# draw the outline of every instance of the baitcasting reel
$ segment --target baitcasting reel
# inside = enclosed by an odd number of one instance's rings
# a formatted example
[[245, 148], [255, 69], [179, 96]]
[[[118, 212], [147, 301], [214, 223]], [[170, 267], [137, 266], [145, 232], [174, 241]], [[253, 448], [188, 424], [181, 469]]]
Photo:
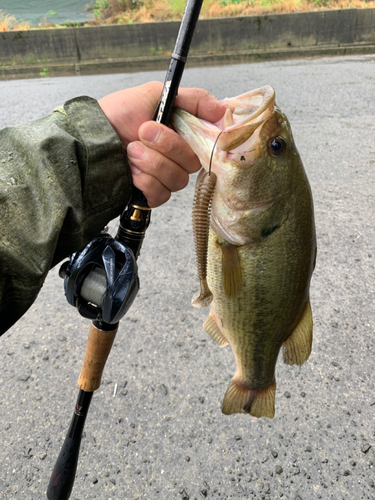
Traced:
[[132, 304], [139, 290], [138, 268], [136, 260], [138, 258], [146, 230], [149, 225], [151, 210], [148, 206], [146, 199], [140, 191], [134, 189], [132, 200], [121, 215], [119, 227], [115, 239], [103, 231], [86, 246], [82, 251], [72, 254], [70, 261], [63, 264], [60, 269], [60, 275], [64, 280], [65, 295], [69, 303], [74, 306], [83, 317], [103, 323], [114, 324], [121, 320]]
[[81, 252], [77, 252], [72, 255], [70, 261], [63, 264], [59, 274], [64, 278], [64, 286], [66, 298], [71, 305], [75, 306], [83, 317], [93, 320], [99, 320], [109, 324], [117, 323], [124, 316], [136, 297], [139, 289], [138, 267], [133, 252], [118, 241], [114, 239], [107, 233], [101, 232], [99, 236], [93, 239]]

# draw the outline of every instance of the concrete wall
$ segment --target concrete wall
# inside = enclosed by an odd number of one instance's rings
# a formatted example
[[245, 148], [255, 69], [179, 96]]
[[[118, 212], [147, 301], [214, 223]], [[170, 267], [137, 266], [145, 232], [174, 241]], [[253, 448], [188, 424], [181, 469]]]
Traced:
[[[82, 67], [99, 65], [110, 68], [113, 61], [123, 61], [122, 69], [127, 65], [133, 69], [137, 62], [142, 68], [142, 62], [169, 56], [174, 46], [180, 22], [167, 22], [124, 25], [36, 30], [0, 33], [0, 66], [4, 71], [7, 67], [39, 65], [67, 67], [73, 65]], [[281, 49], [292, 54], [299, 48], [337, 47], [341, 46], [375, 44], [375, 9], [347, 9], [329, 11], [202, 20], [198, 22], [191, 48], [189, 60], [200, 56], [241, 53], [248, 51], [266, 51]]]
[[375, 42], [375, 9], [361, 10], [351, 9], [333, 11], [298, 13], [223, 19], [203, 21], [198, 26], [194, 41], [199, 51], [225, 51], [313, 46], [331, 44], [351, 44], [363, 41], [370, 41]]

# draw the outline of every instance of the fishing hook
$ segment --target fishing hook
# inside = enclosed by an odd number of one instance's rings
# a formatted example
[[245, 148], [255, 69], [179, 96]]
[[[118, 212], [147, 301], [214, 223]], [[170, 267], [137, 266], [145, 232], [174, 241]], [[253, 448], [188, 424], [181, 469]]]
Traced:
[[224, 130], [220, 131], [220, 132], [216, 138], [214, 143], [213, 146], [211, 154], [209, 166], [209, 170], [208, 172], [209, 176], [211, 175], [211, 171], [212, 161], [215, 149], [216, 146], [219, 138], [223, 131]]

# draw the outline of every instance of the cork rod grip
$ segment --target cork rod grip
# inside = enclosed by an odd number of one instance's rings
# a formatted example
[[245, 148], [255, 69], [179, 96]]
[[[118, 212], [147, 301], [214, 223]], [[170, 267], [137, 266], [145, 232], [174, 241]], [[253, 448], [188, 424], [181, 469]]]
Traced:
[[93, 392], [99, 388], [100, 386], [102, 374], [117, 331], [117, 324], [114, 330], [110, 331], [101, 330], [92, 324], [90, 329], [82, 368], [78, 380], [78, 386], [83, 390], [87, 392]]

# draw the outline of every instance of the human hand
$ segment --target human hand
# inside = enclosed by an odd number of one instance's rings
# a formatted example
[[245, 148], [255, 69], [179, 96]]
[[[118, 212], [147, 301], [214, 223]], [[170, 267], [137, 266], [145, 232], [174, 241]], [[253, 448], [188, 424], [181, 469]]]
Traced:
[[[118, 135], [127, 153], [134, 185], [144, 193], [151, 208], [157, 207], [169, 200], [171, 193], [183, 189], [188, 183], [189, 175], [199, 170], [201, 166], [199, 160], [188, 144], [172, 129], [156, 122], [151, 120], [158, 105], [163, 87], [162, 82], [151, 82], [140, 86], [124, 90], [108, 95], [98, 101], [105, 114]], [[196, 89], [180, 88], [174, 106], [181, 108], [198, 117], [211, 122], [216, 122], [224, 115], [227, 106], [203, 89]]]

